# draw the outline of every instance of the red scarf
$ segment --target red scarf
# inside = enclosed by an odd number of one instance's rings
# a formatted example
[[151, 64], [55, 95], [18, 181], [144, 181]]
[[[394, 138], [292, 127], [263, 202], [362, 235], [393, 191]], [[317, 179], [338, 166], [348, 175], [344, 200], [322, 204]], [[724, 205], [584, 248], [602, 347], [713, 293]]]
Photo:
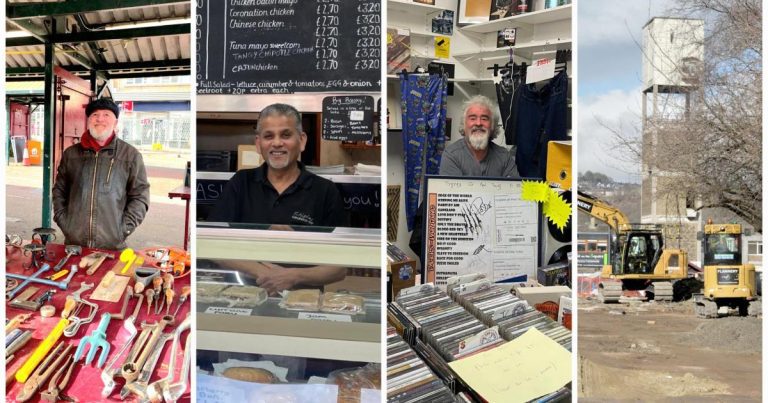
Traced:
[[103, 146], [98, 143], [90, 134], [89, 130], [85, 130], [87, 131], [82, 135], [80, 144], [86, 149], [92, 150], [96, 152], [100, 151], [102, 148], [111, 143], [115, 136], [114, 130]]

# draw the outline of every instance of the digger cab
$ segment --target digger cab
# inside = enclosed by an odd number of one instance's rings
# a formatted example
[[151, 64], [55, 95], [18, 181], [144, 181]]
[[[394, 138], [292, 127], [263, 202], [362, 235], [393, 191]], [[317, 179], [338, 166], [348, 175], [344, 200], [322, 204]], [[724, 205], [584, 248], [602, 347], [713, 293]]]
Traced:
[[616, 275], [637, 274], [653, 274], [654, 268], [663, 248], [663, 239], [660, 231], [630, 231], [618, 235], [616, 246], [613, 251], [616, 255], [612, 261], [612, 274]]
[[756, 290], [755, 273], [754, 265], [748, 264], [742, 264], [742, 235], [741, 224], [714, 224], [708, 223], [705, 227], [701, 238], [704, 257], [703, 261], [704, 271], [704, 287], [702, 291], [706, 298], [713, 299], [742, 298], [750, 298], [755, 297]]
[[682, 250], [675, 250], [665, 249], [661, 230], [658, 226], [637, 224], [618, 234], [612, 246], [612, 253], [610, 265], [604, 266], [602, 277], [607, 278], [625, 279], [668, 280], [683, 278], [687, 276], [687, 255]]

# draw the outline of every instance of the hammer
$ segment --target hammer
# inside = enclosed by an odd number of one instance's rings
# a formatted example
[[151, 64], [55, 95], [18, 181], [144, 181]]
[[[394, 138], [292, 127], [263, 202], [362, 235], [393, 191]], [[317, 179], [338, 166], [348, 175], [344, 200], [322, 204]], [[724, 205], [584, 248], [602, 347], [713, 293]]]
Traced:
[[77, 245], [68, 245], [64, 247], [67, 254], [53, 269], [54, 272], [57, 272], [62, 269], [62, 268], [70, 257], [82, 254], [82, 248]]
[[87, 256], [83, 257], [79, 263], [79, 267], [82, 268], [89, 266], [88, 270], [86, 272], [89, 276], [95, 273], [103, 262], [108, 258], [110, 259], [114, 259], [116, 255], [103, 252], [93, 252]]

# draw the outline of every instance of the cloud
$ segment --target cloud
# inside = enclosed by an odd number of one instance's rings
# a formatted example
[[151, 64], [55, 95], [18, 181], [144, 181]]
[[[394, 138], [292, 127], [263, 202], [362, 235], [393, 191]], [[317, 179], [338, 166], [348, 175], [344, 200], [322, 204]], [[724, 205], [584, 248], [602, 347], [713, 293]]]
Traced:
[[591, 0], [578, 2], [578, 40], [579, 46], [604, 46], [612, 44], [634, 45], [632, 37], [640, 40], [643, 25], [652, 17], [664, 15], [671, 5], [676, 4], [675, 0], [620, 1], [612, 0], [597, 1]]
[[584, 172], [588, 170], [602, 172], [618, 180], [628, 182], [639, 182], [640, 167], [636, 165], [631, 165], [621, 158], [622, 150], [614, 149], [615, 136], [610, 129], [618, 130], [636, 135], [641, 123], [641, 86], [628, 90], [612, 90], [605, 93], [593, 96], [579, 98], [578, 111], [578, 130], [577, 134], [578, 150], [578, 172]]
[[641, 116], [641, 85], [642, 55], [641, 51], [642, 29], [651, 17], [667, 15], [666, 10], [680, 2], [676, 0], [648, 0], [642, 1], [591, 0], [578, 2], [577, 12], [578, 104], [577, 129], [578, 169], [580, 173], [589, 170], [602, 172], [618, 180], [640, 182], [640, 168], [638, 164], [632, 165], [620, 158], [619, 151], [610, 146], [616, 142], [609, 128], [638, 133]]

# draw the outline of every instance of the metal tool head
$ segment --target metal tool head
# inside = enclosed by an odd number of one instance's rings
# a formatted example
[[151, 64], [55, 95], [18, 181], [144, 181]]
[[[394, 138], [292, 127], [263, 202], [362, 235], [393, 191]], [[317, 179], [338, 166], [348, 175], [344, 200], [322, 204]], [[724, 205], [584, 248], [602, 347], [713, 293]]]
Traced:
[[94, 287], [94, 283], [81, 283], [80, 288], [80, 289], [76, 291], [71, 294], [75, 300], [79, 302], [81, 300], [82, 300], [81, 294], [86, 291], [91, 289]]
[[183, 364], [180, 372], [178, 381], [167, 385], [163, 385], [163, 396], [166, 402], [176, 402], [187, 390], [192, 351], [191, 344], [192, 339], [191, 335], [188, 335], [185, 343]]
[[95, 252], [93, 253], [94, 257], [99, 258], [111, 259], [115, 259], [115, 255], [110, 253], [104, 252]]
[[40, 252], [45, 250], [45, 246], [41, 244], [35, 243], [29, 243], [31, 244], [24, 245], [23, 249], [24, 249], [26, 255], [30, 254], [34, 252]]
[[76, 256], [81, 254], [82, 252], [82, 247], [78, 245], [66, 245], [65, 248], [65, 252], [69, 255], [74, 255]]

